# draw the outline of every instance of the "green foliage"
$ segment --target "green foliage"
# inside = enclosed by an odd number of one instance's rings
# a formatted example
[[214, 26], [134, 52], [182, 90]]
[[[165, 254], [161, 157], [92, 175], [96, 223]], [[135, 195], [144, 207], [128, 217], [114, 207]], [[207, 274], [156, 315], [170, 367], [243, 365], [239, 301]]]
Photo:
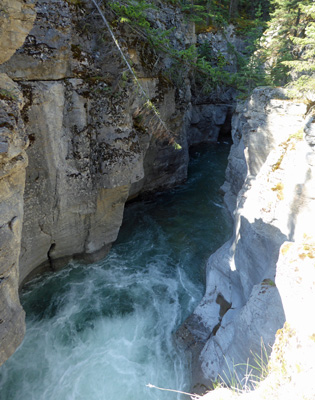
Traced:
[[[151, 10], [158, 10], [156, 5], [151, 3], [147, 0], [118, 0], [109, 4], [117, 17], [116, 22], [126, 24], [136, 31], [142, 39], [148, 42], [155, 51], [163, 52], [169, 56], [172, 62], [166, 74], [171, 79], [175, 85], [180, 86], [184, 83], [184, 77], [189, 74], [194, 77], [197, 86], [206, 94], [218, 88], [231, 86], [246, 94], [256, 86], [266, 84], [263, 74], [261, 58], [253, 55], [257, 47], [257, 42], [265, 26], [264, 19], [268, 12], [269, 1], [256, 0], [252, 2], [245, 0], [235, 1], [234, 4], [239, 4], [239, 14], [238, 21], [243, 23], [242, 32], [246, 34], [248, 44], [245, 56], [240, 56], [231, 45], [230, 52], [237, 57], [238, 67], [238, 73], [228, 73], [228, 62], [223, 54], [215, 52], [206, 44], [200, 46], [192, 45], [187, 48], [180, 50], [174, 46], [171, 36], [174, 29], [163, 29], [154, 27], [148, 15]], [[228, 24], [231, 4], [232, 0], [198, 0], [193, 3], [182, 0], [175, 0], [176, 6], [180, 7], [187, 19], [197, 24], [197, 28], [206, 30], [221, 29]]]
[[269, 19], [270, 7], [270, 1], [262, 0], [250, 0], [252, 1], [244, 0], [240, 0], [240, 13], [247, 16], [248, 19], [254, 20], [258, 18], [261, 20], [266, 21]]
[[182, 146], [175, 142], [174, 142], [173, 146], [175, 149], [176, 150], [181, 150], [182, 148]]
[[302, 128], [301, 128], [299, 130], [289, 136], [289, 140], [293, 139], [297, 139], [295, 140], [299, 141], [303, 140], [304, 133], [304, 129]]
[[144, 0], [139, 0], [137, 1], [129, 1], [124, 4], [119, 2], [113, 2], [109, 4], [113, 11], [115, 11], [120, 18], [119, 22], [125, 23], [129, 23], [130, 25], [145, 29], [146, 30], [150, 28], [150, 24], [147, 19], [145, 12], [150, 9], [157, 8], [153, 4], [149, 3]]
[[310, 90], [315, 90], [315, 77], [314, 73], [315, 69], [314, 65], [315, 57], [315, 6], [313, 0], [273, 0], [272, 2], [274, 9], [267, 33], [271, 39], [264, 49], [264, 55], [269, 65], [267, 71], [270, 84], [277, 85], [282, 85], [287, 84], [291, 89], [291, 96], [295, 97], [304, 93]]
[[[126, 23], [137, 31], [141, 36], [146, 41], [157, 51], [166, 53], [172, 60], [172, 65], [169, 69], [168, 74], [175, 84], [181, 85], [183, 83], [179, 77], [184, 76], [191, 72], [196, 74], [198, 80], [202, 79], [206, 81], [209, 88], [223, 82], [221, 73], [219, 73], [218, 69], [222, 70], [225, 62], [223, 57], [219, 58], [217, 66], [212, 66], [210, 62], [203, 57], [199, 56], [196, 46], [192, 45], [185, 49], [178, 50], [170, 41], [170, 36], [174, 29], [164, 30], [152, 27], [148, 20], [147, 13], [149, 10], [156, 9], [156, 6], [143, 0], [137, 2], [130, 0], [125, 0], [125, 2], [111, 2], [110, 6], [117, 16], [120, 23]], [[187, 5], [182, 5], [184, 11], [191, 15], [193, 9], [196, 20], [201, 18], [203, 11], [203, 6], [189, 4]]]
[[[270, 279], [266, 278], [268, 279], [264, 279], [262, 283], [263, 286], [268, 286], [275, 287], [276, 285], [274, 281]], [[282, 184], [282, 188], [283, 190], [283, 186]]]
[[251, 28], [252, 24], [256, 22], [257, 19], [264, 21], [268, 20], [269, 16], [270, 0], [197, 0], [193, 2], [182, 2], [182, 11], [186, 14], [188, 19], [196, 23], [196, 33], [212, 31], [226, 26], [231, 22], [236, 26], [238, 30], [246, 34], [247, 30]]
[[259, 384], [261, 382], [267, 377], [269, 372], [269, 368], [268, 364], [269, 358], [267, 350], [261, 338], [261, 346], [260, 353], [255, 353], [251, 352], [252, 360], [251, 365], [249, 362], [245, 363], [236, 364], [231, 367], [226, 361], [227, 368], [224, 372], [224, 376], [220, 376], [214, 384], [214, 388], [223, 387], [229, 388], [238, 393], [246, 393], [251, 391], [256, 388]]
[[209, 16], [209, 14], [205, 8], [204, 5], [195, 4], [191, 3], [187, 3], [187, 4], [183, 3], [181, 6], [182, 11], [190, 21], [194, 22], [197, 24], [203, 24], [203, 23]]
[[314, 63], [315, 59], [315, 24], [314, 20], [315, 16], [315, 5], [313, 2], [307, 5], [302, 3], [300, 6], [300, 14], [299, 30], [302, 30], [303, 35], [292, 37], [292, 40], [294, 48], [294, 54], [298, 54], [298, 58], [290, 61], [283, 62], [284, 65], [290, 68], [290, 75], [295, 74], [295, 78], [294, 87], [300, 91], [303, 92], [310, 90], [315, 90], [315, 74], [314, 76], [315, 67]]

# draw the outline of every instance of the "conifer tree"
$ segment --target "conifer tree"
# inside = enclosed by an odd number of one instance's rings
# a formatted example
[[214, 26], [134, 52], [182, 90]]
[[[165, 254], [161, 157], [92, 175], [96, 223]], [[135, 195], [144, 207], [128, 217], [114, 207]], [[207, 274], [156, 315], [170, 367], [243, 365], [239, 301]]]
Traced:
[[238, 13], [239, 0], [230, 0], [229, 11], [229, 17], [232, 18], [236, 17]]
[[304, 92], [311, 89], [315, 90], [315, 68], [314, 64], [315, 58], [315, 5], [313, 0], [273, 0], [272, 4], [274, 8], [266, 35], [265, 46], [265, 55], [269, 69], [269, 73], [270, 83], [276, 85], [288, 84], [290, 88], [295, 88], [295, 95], [297, 95], [297, 91]]
[[278, 85], [282, 85], [288, 82], [288, 76], [289, 68], [286, 62], [295, 60], [294, 49], [294, 44], [292, 38], [296, 37], [300, 34], [299, 30], [301, 11], [301, 4], [306, 2], [309, 0], [272, 0], [271, 3], [274, 9], [266, 36], [268, 38], [269, 38], [265, 48], [266, 57], [268, 61], [270, 79], [272, 84]]
[[300, 4], [299, 24], [298, 25], [297, 34], [291, 38], [294, 46], [293, 51], [295, 55], [295, 60], [283, 62], [285, 66], [291, 68], [289, 73], [291, 78], [294, 82], [293, 87], [303, 93], [310, 90], [315, 90], [315, 5], [313, 1], [308, 1], [309, 4]]

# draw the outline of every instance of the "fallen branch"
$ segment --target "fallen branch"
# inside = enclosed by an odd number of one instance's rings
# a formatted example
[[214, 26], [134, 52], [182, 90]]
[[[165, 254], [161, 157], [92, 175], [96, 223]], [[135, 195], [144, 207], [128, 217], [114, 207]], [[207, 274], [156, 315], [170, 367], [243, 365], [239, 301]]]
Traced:
[[150, 388], [154, 388], [160, 390], [174, 392], [190, 396], [194, 399], [198, 399], [200, 396], [186, 392], [181, 391], [172, 389], [161, 388], [156, 386], [149, 383], [149, 384], [145, 385]]

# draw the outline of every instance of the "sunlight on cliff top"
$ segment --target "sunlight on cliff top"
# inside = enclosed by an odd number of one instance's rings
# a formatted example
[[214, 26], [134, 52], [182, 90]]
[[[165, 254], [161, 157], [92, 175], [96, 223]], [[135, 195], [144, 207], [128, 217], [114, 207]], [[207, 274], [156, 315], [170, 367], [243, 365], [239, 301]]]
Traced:
[[[315, 238], [306, 235], [300, 242], [286, 242], [282, 245], [277, 266], [276, 284], [281, 296], [286, 316], [286, 322], [282, 329], [278, 330], [268, 366], [268, 376], [263, 382], [254, 381], [255, 390], [251, 391], [247, 381], [245, 387], [240, 392], [235, 388], [220, 387], [199, 398], [203, 400], [227, 400], [231, 399], [258, 400], [268, 399], [277, 400], [315, 400], [315, 367], [314, 363], [315, 355], [315, 324], [313, 307], [315, 303]], [[248, 380], [253, 383], [251, 376]]]

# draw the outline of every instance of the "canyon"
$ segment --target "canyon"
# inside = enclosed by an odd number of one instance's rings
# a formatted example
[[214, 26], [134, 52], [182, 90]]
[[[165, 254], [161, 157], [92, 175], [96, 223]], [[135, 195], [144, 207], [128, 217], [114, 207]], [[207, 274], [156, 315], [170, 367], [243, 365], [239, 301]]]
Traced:
[[[116, 36], [124, 38], [124, 49], [132, 61], [139, 81], [149, 99], [154, 103], [168, 132], [145, 103], [131, 77], [125, 77], [126, 67], [115, 45], [112, 41], [92, 3], [76, 4], [67, 1], [35, 2], [16, 1], [3, 4], [2, 55], [1, 75], [2, 131], [2, 183], [7, 193], [1, 203], [3, 208], [1, 268], [4, 318], [0, 328], [3, 346], [1, 363], [11, 354], [24, 335], [23, 312], [18, 301], [18, 287], [35, 275], [48, 269], [57, 270], [74, 258], [90, 262], [104, 257], [117, 237], [122, 221], [125, 202], [137, 196], [172, 187], [187, 178], [188, 146], [201, 141], [216, 141], [230, 109], [226, 106], [209, 104], [192, 107], [189, 81], [181, 90], [174, 87], [162, 72], [170, 61], [164, 58], [160, 59], [132, 31], [116, 32]], [[156, 23], [178, 28], [173, 38], [179, 49], [195, 40], [193, 24], [186, 24], [173, 6], [160, 13]], [[181, 149], [176, 149], [172, 142], [175, 138]], [[190, 124], [195, 128], [188, 135]]]
[[[284, 335], [290, 332], [287, 348], [295, 341], [300, 343], [304, 355], [314, 351], [314, 325], [309, 317], [314, 296], [314, 231], [313, 219], [315, 202], [313, 103], [291, 100], [285, 89], [256, 88], [248, 100], [235, 102], [233, 93], [222, 93], [219, 101], [205, 102], [192, 99], [189, 76], [183, 76], [184, 85], [179, 89], [170, 82], [164, 72], [171, 62], [167, 57], [159, 57], [133, 32], [121, 26], [115, 32], [132, 62], [137, 78], [165, 124], [167, 130], [144, 103], [116, 48], [92, 4], [62, 0], [44, 1], [2, 1], [0, 41], [0, 116], [1, 184], [0, 323], [0, 364], [9, 358], [21, 342], [25, 333], [24, 312], [20, 304], [18, 289], [32, 277], [46, 270], [58, 271], [72, 259], [91, 262], [104, 258], [117, 238], [126, 201], [171, 188], [186, 180], [190, 146], [199, 143], [216, 142], [221, 134], [229, 128], [232, 113], [232, 146], [222, 192], [227, 206], [234, 219], [233, 237], [211, 256], [207, 264], [205, 295], [201, 302], [176, 333], [177, 342], [191, 360], [193, 391], [201, 392], [236, 364], [254, 362], [254, 354], [260, 353], [262, 341], [275, 365], [293, 352], [279, 352]], [[196, 36], [193, 23], [187, 23], [174, 5], [166, 5], [160, 13], [152, 10], [152, 21], [167, 28], [176, 27], [172, 39], [179, 50], [196, 41], [212, 40], [224, 49], [220, 35]], [[296, 391], [300, 387], [292, 377], [296, 363], [293, 359], [287, 362], [287, 378]], [[301, 375], [309, 376], [314, 371], [305, 356], [300, 364]], [[315, 391], [311, 388], [304, 398], [311, 398]]]

